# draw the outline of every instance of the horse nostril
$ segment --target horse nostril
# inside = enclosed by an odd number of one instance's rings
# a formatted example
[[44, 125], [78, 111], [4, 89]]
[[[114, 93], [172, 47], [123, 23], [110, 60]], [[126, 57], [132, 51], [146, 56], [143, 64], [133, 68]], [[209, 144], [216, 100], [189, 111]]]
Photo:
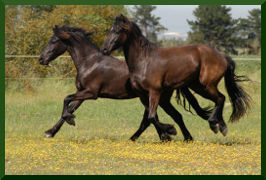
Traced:
[[39, 63], [43, 65], [44, 64], [44, 60], [43, 57], [40, 57], [39, 59]]

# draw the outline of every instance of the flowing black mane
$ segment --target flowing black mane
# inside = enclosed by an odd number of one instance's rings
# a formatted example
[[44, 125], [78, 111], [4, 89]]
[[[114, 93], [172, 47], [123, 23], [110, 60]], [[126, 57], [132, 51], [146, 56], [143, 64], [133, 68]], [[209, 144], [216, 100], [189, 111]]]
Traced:
[[133, 22], [131, 22], [131, 32], [134, 38], [138, 38], [139, 40], [140, 46], [145, 52], [148, 51], [155, 49], [157, 49], [157, 45], [151, 42], [143, 35], [141, 30], [137, 24]]
[[[94, 47], [98, 50], [100, 50], [98, 46], [95, 44], [91, 38], [92, 33], [93, 34], [92, 32], [88, 32], [86, 31], [82, 28], [72, 27], [67, 26], [63, 26], [59, 28], [63, 31], [70, 32], [71, 32], [73, 38], [74, 38], [78, 41], [80, 41], [80, 37], [81, 36], [82, 37], [83, 37]], [[80, 35], [79, 37], [78, 35], [79, 35]]]

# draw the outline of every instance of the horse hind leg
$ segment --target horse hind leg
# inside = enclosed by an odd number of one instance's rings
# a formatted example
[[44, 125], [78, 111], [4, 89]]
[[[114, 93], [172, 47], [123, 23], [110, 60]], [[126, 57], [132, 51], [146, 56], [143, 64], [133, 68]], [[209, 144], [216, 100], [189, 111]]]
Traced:
[[215, 104], [215, 106], [208, 120], [210, 127], [211, 128], [213, 132], [218, 133], [219, 130], [224, 136], [227, 134], [227, 126], [223, 119], [223, 116], [222, 116], [225, 99], [225, 96], [221, 93], [218, 90], [216, 85], [210, 85], [206, 87], [205, 87], [199, 83], [196, 83], [191, 86], [191, 87], [194, 91], [203, 97], [208, 99], [214, 102]]
[[186, 98], [189, 103], [193, 108], [196, 111], [197, 115], [201, 117], [202, 119], [207, 120], [208, 120], [212, 111], [212, 110], [209, 106], [204, 108], [201, 108], [197, 100], [194, 95], [190, 92], [188, 88], [184, 88], [184, 87], [180, 89], [183, 94], [184, 94], [184, 98]]
[[216, 104], [214, 109], [211, 114], [209, 118], [209, 122], [216, 122], [216, 120], [218, 120], [219, 130], [225, 137], [228, 131], [227, 126], [223, 119], [223, 114], [222, 116], [224, 106], [225, 98], [225, 96], [217, 90], [217, 87], [212, 89], [216, 89], [215, 91], [215, 104]]

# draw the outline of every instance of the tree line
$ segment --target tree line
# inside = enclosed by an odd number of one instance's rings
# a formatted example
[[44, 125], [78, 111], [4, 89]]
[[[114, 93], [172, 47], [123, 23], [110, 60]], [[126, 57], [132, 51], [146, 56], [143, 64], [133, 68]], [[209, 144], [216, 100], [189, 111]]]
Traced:
[[200, 5], [193, 11], [193, 15], [196, 17], [196, 21], [189, 20], [187, 21], [191, 28], [191, 30], [188, 34], [188, 42], [193, 43], [202, 43], [207, 44], [217, 49], [226, 53], [238, 54], [237, 48], [247, 49], [247, 52], [241, 52], [247, 54], [260, 54], [261, 44], [261, 9], [252, 9], [249, 13], [248, 18], [243, 18], [233, 19], [230, 14], [231, 8], [226, 6], [208, 6]]
[[[105, 39], [107, 34], [107, 30], [112, 26], [114, 16], [122, 13], [128, 16], [140, 26], [145, 36], [150, 40], [162, 46], [169, 46], [182, 45], [194, 43], [200, 43], [207, 44], [223, 52], [235, 54], [239, 53], [250, 54], [259, 54], [261, 47], [261, 9], [254, 9], [249, 12], [249, 16], [246, 18], [232, 19], [230, 12], [230, 7], [224, 6], [199, 6], [192, 12], [196, 20], [186, 20], [191, 28], [187, 39], [158, 39], [158, 34], [167, 30], [167, 28], [160, 24], [160, 18], [152, 14], [157, 7], [152, 5], [137, 5], [132, 8], [121, 5], [96, 5], [92, 6], [80, 5], [61, 5], [59, 6], [5, 6], [5, 54], [10, 55], [39, 55], [53, 33], [52, 28], [56, 25], [65, 25], [81, 27], [92, 33], [92, 40], [100, 47]], [[59, 60], [54, 62], [54, 68], [47, 68], [40, 65], [36, 59], [30, 58], [6, 58], [6, 78], [29, 77], [43, 77], [57, 75], [62, 75], [65, 77], [74, 77], [75, 73], [75, 69], [70, 59]]]

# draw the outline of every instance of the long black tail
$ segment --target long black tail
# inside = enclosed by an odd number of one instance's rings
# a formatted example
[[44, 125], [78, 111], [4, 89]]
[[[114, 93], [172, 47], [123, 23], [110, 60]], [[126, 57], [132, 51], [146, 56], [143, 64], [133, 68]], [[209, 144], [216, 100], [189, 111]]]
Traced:
[[[177, 103], [183, 105], [184, 109], [189, 112], [193, 114], [191, 110], [191, 105], [193, 108], [200, 117], [206, 120], [208, 120], [209, 117], [212, 111], [211, 107], [201, 108], [197, 100], [194, 96], [189, 90], [187, 87], [182, 87], [184, 88], [176, 89], [176, 97]], [[187, 109], [186, 100], [188, 101], [188, 107]], [[183, 101], [182, 103], [181, 96], [182, 96]]]
[[230, 118], [230, 122], [234, 122], [238, 120], [245, 114], [250, 107], [250, 100], [251, 100], [250, 96], [246, 93], [242, 87], [237, 84], [237, 82], [248, 81], [250, 80], [247, 77], [243, 76], [239, 76], [235, 75], [235, 63], [230, 56], [225, 56], [226, 59], [228, 63], [224, 78], [225, 78], [225, 84], [227, 91], [229, 95], [233, 110], [231, 115]]

